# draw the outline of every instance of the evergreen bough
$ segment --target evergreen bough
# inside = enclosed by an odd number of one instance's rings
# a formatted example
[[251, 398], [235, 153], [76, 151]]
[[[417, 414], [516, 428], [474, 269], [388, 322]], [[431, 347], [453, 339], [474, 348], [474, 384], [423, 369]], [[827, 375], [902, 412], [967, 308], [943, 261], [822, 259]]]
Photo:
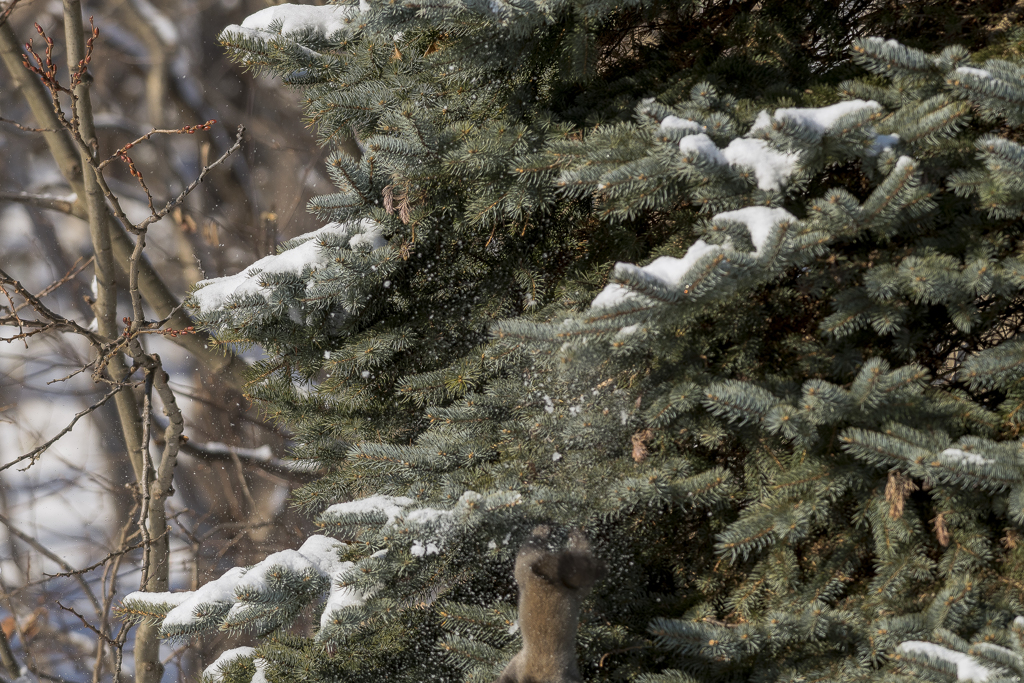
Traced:
[[[511, 569], [514, 553], [536, 523], [585, 528], [611, 572], [584, 607], [578, 641], [586, 679], [673, 682], [1024, 679], [1024, 382], [1022, 216], [1024, 212], [1024, 69], [1020, 63], [939, 44], [932, 52], [877, 38], [848, 39], [848, 30], [805, 3], [759, 3], [760, 9], [713, 3], [409, 0], [332, 8], [334, 23], [266, 21], [225, 29], [221, 39], [237, 62], [299, 87], [325, 145], [355, 135], [364, 153], [357, 159], [338, 148], [327, 162], [338, 192], [315, 198], [308, 208], [329, 223], [230, 279], [200, 284], [188, 301], [196, 320], [226, 344], [263, 346], [269, 358], [255, 366], [249, 395], [293, 432], [296, 464], [321, 475], [293, 497], [325, 534], [245, 570], [237, 567], [199, 594], [129, 595], [121, 614], [161, 622], [165, 637], [182, 638], [217, 629], [260, 633], [259, 648], [234, 652], [206, 675], [224, 681], [492, 681], [519, 647]], [[288, 626], [310, 610], [320, 626], [300, 636]], [[841, 18], [866, 30], [873, 15]]]

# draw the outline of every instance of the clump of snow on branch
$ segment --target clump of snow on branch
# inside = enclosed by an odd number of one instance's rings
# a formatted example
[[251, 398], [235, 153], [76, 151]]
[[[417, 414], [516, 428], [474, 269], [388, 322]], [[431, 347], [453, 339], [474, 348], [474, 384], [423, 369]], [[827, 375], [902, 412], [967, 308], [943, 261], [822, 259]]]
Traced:
[[443, 510], [431, 508], [419, 508], [407, 511], [406, 508], [414, 502], [411, 498], [378, 495], [330, 506], [322, 514], [319, 520], [329, 522], [352, 516], [380, 513], [387, 517], [386, 526], [404, 526], [412, 530], [421, 529], [431, 536], [414, 540], [410, 549], [411, 555], [419, 557], [439, 553], [443, 547], [444, 532], [453, 524], [456, 515], [466, 511], [471, 506], [483, 497], [474, 491], [466, 491], [451, 510]]
[[255, 652], [255, 648], [246, 646], [242, 646], [225, 651], [209, 666], [203, 671], [202, 680], [206, 683], [216, 683], [223, 680], [226, 669], [232, 664], [240, 659], [252, 656]]
[[697, 133], [702, 131], [703, 127], [696, 122], [688, 119], [685, 119], [672, 115], [665, 117], [660, 123], [661, 131], [678, 130], [691, 131]]
[[847, 115], [867, 109], [878, 111], [882, 108], [877, 102], [856, 99], [818, 108], [782, 108], [776, 109], [773, 116], [769, 116], [766, 110], [762, 110], [758, 115], [752, 127], [751, 132], [770, 126], [772, 118], [780, 121], [789, 121], [810, 129], [816, 132], [819, 136], [823, 136], [838, 120]]
[[321, 630], [326, 629], [331, 622], [335, 612], [347, 607], [362, 605], [365, 601], [365, 596], [351, 586], [340, 585], [338, 579], [347, 571], [356, 565], [351, 562], [346, 562], [332, 582], [331, 589], [323, 609], [320, 622]]
[[899, 650], [905, 653], [917, 654], [949, 662], [955, 665], [957, 670], [957, 677], [959, 681], [974, 681], [978, 683], [984, 683], [995, 673], [970, 656], [934, 643], [919, 641], [906, 641], [899, 646]]
[[357, 24], [360, 14], [368, 10], [369, 6], [366, 0], [361, 0], [359, 6], [343, 5], [310, 6], [287, 3], [266, 8], [248, 16], [240, 25], [230, 25], [223, 30], [222, 36], [230, 33], [253, 36], [261, 34], [270, 35], [299, 36], [311, 33], [319, 33], [328, 38], [340, 32], [348, 32]]
[[348, 247], [354, 250], [361, 248], [375, 249], [384, 246], [387, 242], [380, 232], [380, 225], [370, 218], [342, 223], [332, 222], [293, 241], [304, 240], [300, 244], [279, 254], [263, 257], [241, 272], [234, 275], [200, 281], [191, 295], [192, 302], [200, 314], [208, 314], [253, 295], [260, 295], [269, 301], [271, 289], [262, 276], [277, 274], [289, 274], [300, 275], [323, 267], [330, 261], [331, 256], [324, 242], [325, 237], [332, 236], [342, 239], [348, 238]]
[[[161, 636], [167, 638], [190, 636], [210, 628], [234, 629], [253, 622], [253, 607], [272, 608], [266, 597], [282, 591], [282, 578], [293, 579], [300, 588], [316, 585], [315, 580], [325, 581], [326, 599], [321, 616], [321, 628], [325, 628], [334, 621], [337, 610], [364, 604], [368, 594], [349, 585], [347, 577], [356, 566], [356, 562], [339, 560], [339, 552], [348, 546], [338, 540], [322, 535], [313, 535], [297, 550], [283, 550], [270, 555], [250, 568], [235, 567], [195, 591], [164, 593], [135, 592], [126, 596], [121, 612], [140, 618], [161, 621]], [[411, 544], [409, 552], [418, 558], [443, 551], [446, 535], [460, 517], [468, 514], [484, 496], [467, 490], [451, 509], [409, 508], [414, 502], [411, 498], [378, 495], [332, 506], [322, 514], [320, 520], [380, 513], [386, 517], [385, 525], [409, 536]], [[377, 557], [389, 551], [383, 550], [371, 557]]]
[[994, 463], [995, 461], [976, 453], [966, 451], [956, 448], [944, 449], [940, 455], [942, 459], [959, 463], [964, 463], [977, 466], [986, 466]]
[[[819, 139], [830, 132], [844, 117], [861, 112], [876, 112], [882, 109], [876, 101], [852, 100], [817, 108], [778, 108], [771, 116], [766, 110], [762, 110], [745, 136], [732, 140], [722, 149], [704, 132], [706, 128], [697, 122], [675, 116], [667, 116], [660, 121], [661, 132], [682, 131], [684, 136], [677, 143], [685, 160], [692, 161], [697, 157], [718, 165], [751, 170], [761, 191], [779, 191], [788, 184], [801, 164], [800, 152], [782, 152], [772, 148], [766, 141], [756, 136], [764, 136], [776, 122], [795, 124], [817, 135]], [[660, 285], [671, 290], [679, 287], [693, 268], [706, 257], [736, 249], [731, 240], [726, 239], [723, 245], [714, 245], [698, 239], [681, 258], [661, 257], [642, 267], [627, 263], [617, 263], [612, 275], [613, 279], [623, 280], [634, 279]], [[739, 223], [746, 227], [757, 256], [761, 255], [776, 225], [797, 220], [784, 209], [754, 206], [718, 214], [712, 219], [713, 223]], [[592, 301], [591, 308], [596, 309], [614, 306], [638, 294], [622, 285], [612, 282]], [[867, 153], [876, 155], [900, 141], [898, 135], [882, 135], [869, 128], [866, 132], [875, 137]], [[911, 163], [909, 158], [901, 157], [897, 165]]]
[[954, 74], [960, 76], [967, 75], [982, 79], [994, 79], [993, 75], [989, 70], [973, 67], [959, 67], [954, 70]]
[[[678, 288], [696, 264], [704, 258], [726, 251], [734, 251], [730, 239], [723, 245], [713, 245], [698, 239], [681, 258], [663, 256], [642, 267], [622, 262], [617, 263], [612, 276], [624, 280], [628, 275], [655, 282], [670, 289]], [[748, 207], [739, 210], [721, 213], [713, 217], [712, 222], [729, 221], [745, 225], [758, 255], [778, 224], [798, 220], [785, 209], [762, 207]], [[608, 285], [590, 304], [593, 309], [614, 306], [637, 294], [616, 282]]]
[[195, 613], [200, 606], [217, 605], [230, 605], [234, 600], [234, 587], [247, 570], [240, 567], [234, 567], [219, 578], [206, 584], [195, 591], [176, 593], [157, 593], [137, 592], [131, 593], [123, 599], [126, 607], [134, 603], [142, 605], [150, 605], [154, 610], [163, 605], [176, 605], [164, 616], [163, 625], [164, 630], [189, 626], [194, 619]]
[[[791, 122], [817, 133], [820, 139], [834, 124], [846, 115], [865, 110], [879, 111], [882, 107], [875, 101], [851, 100], [820, 108], [779, 108], [772, 117], [765, 109], [759, 113], [746, 136], [734, 139], [724, 148], [719, 148], [697, 122], [673, 116], [665, 117], [661, 122], [661, 131], [679, 130], [694, 134], [683, 137], [678, 144], [683, 157], [691, 160], [696, 155], [720, 165], [752, 169], [760, 190], [769, 191], [780, 191], [790, 180], [800, 166], [801, 156], [798, 152], [782, 152], [774, 149], [765, 141], [756, 137], [772, 126], [772, 121]], [[892, 147], [898, 140], [898, 136], [873, 134], [875, 139], [869, 151], [876, 155], [884, 149]]]
[[226, 621], [233, 622], [241, 620], [243, 613], [248, 607], [246, 598], [258, 599], [259, 595], [268, 593], [272, 588], [268, 581], [273, 569], [282, 568], [297, 576], [318, 576], [334, 579], [352, 566], [352, 562], [340, 562], [337, 558], [337, 551], [346, 546], [339, 541], [318, 534], [309, 538], [299, 550], [283, 550], [270, 555], [253, 567], [235, 583], [233, 593], [236, 600], [226, 615]]
[[704, 132], [682, 138], [678, 145], [685, 158], [692, 158], [695, 153], [721, 165], [750, 168], [754, 172], [759, 189], [779, 191], [798, 168], [799, 154], [779, 152], [771, 148], [763, 140], [740, 138], [733, 139], [726, 148], [720, 150]]
[[[640, 274], [648, 279], [673, 287], [677, 286], [691, 269], [702, 257], [714, 254], [723, 250], [721, 246], [708, 244], [703, 240], [697, 240], [682, 258], [666, 257], [659, 257], [646, 266], [641, 267], [622, 262], [617, 263], [612, 275], [622, 277], [628, 273]], [[635, 295], [635, 294], [621, 285], [612, 282], [592, 301], [591, 308], [600, 308], [613, 306]]]
[[713, 217], [712, 222], [717, 223], [731, 222], [743, 224], [749, 233], [751, 241], [755, 248], [756, 252], [759, 256], [772, 233], [774, 227], [782, 223], [796, 221], [796, 217], [784, 209], [755, 206], [732, 211], [720, 213]]
[[406, 506], [410, 505], [414, 502], [411, 498], [400, 496], [376, 495], [330, 506], [324, 511], [323, 516], [333, 516], [363, 514], [378, 512], [385, 514], [387, 518], [387, 524], [393, 524], [400, 517]]
[[262, 658], [257, 658], [252, 661], [257, 669], [251, 680], [251, 683], [268, 683], [268, 679], [266, 675], [268, 661]]
[[[753, 135], [771, 126], [773, 117], [778, 122], [791, 122], [813, 131], [820, 137], [828, 133], [839, 120], [848, 115], [866, 110], [878, 113], [882, 108], [876, 101], [855, 99], [819, 108], [778, 108], [771, 117], [765, 109], [759, 113], [748, 135]], [[867, 152], [874, 157], [883, 151], [894, 147], [900, 139], [898, 134], [880, 134], [868, 127], [867, 132], [874, 138]]]
[[132, 600], [140, 600], [152, 605], [165, 605], [173, 607], [177, 607], [186, 601], [195, 593], [189, 592], [134, 592], [125, 597], [125, 601]]
[[343, 542], [321, 535], [313, 535], [297, 550], [285, 550], [272, 554], [251, 568], [234, 567], [215, 580], [194, 591], [174, 593], [157, 593], [137, 592], [129, 594], [124, 600], [125, 606], [151, 605], [157, 612], [159, 607], [174, 605], [163, 618], [161, 629], [165, 638], [192, 633], [197, 623], [215, 613], [230, 619], [232, 613], [244, 609], [250, 598], [268, 590], [268, 577], [282, 568], [298, 576], [317, 576], [332, 580], [331, 593], [335, 590], [334, 580], [354, 565], [350, 562], [338, 561], [338, 551], [347, 546]]

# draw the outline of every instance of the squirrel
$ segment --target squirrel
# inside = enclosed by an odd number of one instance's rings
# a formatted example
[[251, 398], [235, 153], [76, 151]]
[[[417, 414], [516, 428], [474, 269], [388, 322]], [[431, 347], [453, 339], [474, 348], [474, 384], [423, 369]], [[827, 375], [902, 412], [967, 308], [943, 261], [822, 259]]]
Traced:
[[523, 648], [514, 656], [495, 683], [582, 683], [576, 659], [575, 644], [581, 603], [596, 582], [606, 576], [606, 565], [593, 555], [588, 539], [578, 529], [570, 533], [567, 550], [551, 551], [547, 542], [551, 530], [547, 526], [537, 526], [517, 554], [514, 573], [519, 590], [518, 623], [522, 633]]

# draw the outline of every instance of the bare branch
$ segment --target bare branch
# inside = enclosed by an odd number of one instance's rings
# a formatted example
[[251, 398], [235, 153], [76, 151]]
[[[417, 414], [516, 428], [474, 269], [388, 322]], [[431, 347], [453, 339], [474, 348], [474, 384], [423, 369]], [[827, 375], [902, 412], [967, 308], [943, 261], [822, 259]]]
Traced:
[[35, 296], [39, 299], [51, 293], [64, 284], [68, 282], [90, 265], [93, 261], [93, 257], [79, 257], [63, 276], [48, 286]]
[[58, 314], [50, 309], [35, 296], [30, 293], [19, 281], [0, 268], [0, 285], [10, 285], [17, 294], [25, 299], [31, 305], [34, 310], [52, 323], [58, 328], [77, 333], [89, 339], [95, 346], [102, 347], [109, 344], [111, 340], [101, 336], [83, 327], [77, 323]]
[[204, 130], [208, 131], [216, 121], [210, 120], [204, 123], [190, 126], [185, 126], [179, 129], [155, 129], [141, 136], [118, 149], [112, 155], [102, 162], [98, 164], [97, 169], [102, 169], [107, 165], [117, 159], [122, 159], [131, 148], [157, 134], [194, 134], [200, 130]]
[[[13, 526], [8, 518], [0, 513], [0, 524], [3, 524], [11, 535], [15, 536], [25, 542], [35, 550], [60, 566], [66, 571], [73, 571], [72, 567], [60, 557], [48, 549], [30, 535]], [[79, 583], [96, 610], [98, 615], [100, 612], [100, 605], [89, 585], [81, 575], [74, 575], [75, 580]]]
[[[5, 287], [0, 283], [0, 289], [7, 299], [10, 305], [11, 317], [17, 325], [19, 330], [19, 335], [16, 337], [6, 341], [11, 341], [18, 338], [25, 340], [27, 336], [32, 336], [24, 334], [24, 323], [18, 315], [18, 309], [15, 305], [13, 300]], [[26, 350], [28, 347], [27, 341], [24, 341]]]
[[[10, 0], [3, 10], [0, 14], [0, 25], [5, 24], [9, 17], [20, 0]], [[17, 672], [14, 673], [17, 675]]]
[[129, 546], [122, 547], [122, 549], [108, 553], [104, 558], [86, 567], [80, 569], [54, 574], [46, 574], [47, 580], [51, 580], [57, 578], [71, 577], [77, 575], [85, 574], [104, 565], [111, 560], [120, 557], [125, 554], [142, 547], [144, 543], [140, 542]]
[[15, 658], [4, 630], [0, 629], [0, 662], [7, 671], [12, 679], [17, 678], [20, 672], [20, 667]]
[[151, 494], [149, 484], [153, 467], [149, 449], [151, 418], [151, 406], [153, 383], [153, 370], [146, 370], [145, 387], [143, 402], [142, 445], [143, 466], [139, 484], [142, 495], [142, 502], [138, 524], [143, 541], [143, 560], [141, 571], [140, 589], [146, 591], [150, 566], [150, 555], [152, 540], [149, 533], [148, 518], [150, 511], [150, 500]]
[[[166, 498], [171, 490], [173, 474], [184, 428], [183, 418], [173, 393], [168, 384], [168, 374], [161, 367], [156, 368], [155, 387], [169, 419], [169, 423], [164, 432], [164, 449], [155, 483], [157, 496], [162, 500]], [[160, 363], [159, 357], [154, 354], [154, 358]]]
[[[102, 584], [104, 586], [103, 611], [101, 618], [101, 631], [106, 632], [109, 627], [112, 603], [117, 593], [117, 583], [119, 567], [125, 554], [133, 548], [125, 547], [133, 527], [134, 507], [121, 530], [119, 545], [121, 549], [115, 556], [113, 563], [105, 566]], [[128, 632], [127, 625], [123, 624], [112, 646], [115, 652], [113, 669], [114, 673], [113, 681], [119, 681], [121, 661], [123, 653], [123, 646], [126, 641]], [[93, 671], [92, 683], [99, 683], [102, 675], [105, 640], [98, 639]], [[135, 506], [139, 505], [136, 500]], [[107, 582], [109, 576], [109, 586]]]
[[101, 359], [98, 357], [88, 363], [63, 377], [50, 380], [46, 383], [49, 385], [66, 381], [86, 371], [98, 363]]
[[231, 456], [244, 498], [249, 507], [250, 515], [256, 515], [258, 508], [245, 478], [245, 472], [241, 461], [236, 451], [231, 451]]
[[147, 218], [138, 225], [136, 229], [141, 229], [162, 218], [183, 202], [186, 197], [204, 180], [208, 173], [226, 160], [229, 156], [240, 148], [245, 130], [244, 126], [238, 125], [235, 142], [218, 158], [204, 167], [196, 179], [191, 183], [175, 198], [167, 202], [164, 208]]
[[246, 450], [232, 447], [224, 448], [218, 443], [215, 447], [208, 444], [198, 443], [190, 439], [181, 444], [181, 450], [188, 455], [210, 461], [230, 461], [237, 457], [241, 460], [246, 467], [256, 468], [275, 476], [283, 483], [291, 483], [307, 481], [313, 477], [312, 473], [288, 466], [288, 461], [283, 461], [277, 457], [266, 459], [249, 455]]
[[65, 606], [58, 599], [56, 602], [57, 606], [77, 617], [85, 627], [110, 644], [115, 645], [115, 641], [88, 622], [83, 615], [82, 615], [73, 608]]
[[29, 127], [21, 124], [16, 121], [2, 117], [0, 117], [0, 122], [12, 125], [18, 129], [24, 131], [24, 132], [37, 133], [58, 132], [59, 129], [37, 128]]
[[0, 201], [9, 201], [27, 204], [40, 208], [58, 211], [67, 214], [74, 215], [74, 203], [77, 198], [76, 194], [66, 197], [62, 197], [24, 192], [18, 192], [0, 191]]
[[105, 395], [98, 401], [74, 416], [68, 425], [67, 425], [56, 435], [40, 446], [8, 463], [0, 466], [0, 471], [6, 470], [13, 466], [26, 460], [31, 459], [30, 467], [37, 460], [39, 455], [45, 451], [57, 441], [72, 430], [75, 425], [81, 418], [99, 408], [125, 388], [131, 386], [135, 386], [130, 383], [123, 383], [115, 386], [115, 388]]
[[[54, 291], [77, 275], [92, 263], [93, 257], [86, 258], [81, 256], [69, 269], [62, 277], [49, 285], [35, 296], [36, 299], [41, 299]], [[16, 313], [32, 304], [27, 298], [22, 304], [15, 307], [12, 313]]]

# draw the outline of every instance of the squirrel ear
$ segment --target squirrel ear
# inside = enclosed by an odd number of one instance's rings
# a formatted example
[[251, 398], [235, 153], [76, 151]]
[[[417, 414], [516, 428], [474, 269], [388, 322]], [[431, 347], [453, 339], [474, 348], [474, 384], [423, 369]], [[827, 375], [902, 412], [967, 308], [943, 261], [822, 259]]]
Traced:
[[589, 552], [591, 547], [589, 540], [583, 532], [579, 529], [573, 529], [570, 533], [568, 543], [568, 548], [571, 550], [583, 552]]

